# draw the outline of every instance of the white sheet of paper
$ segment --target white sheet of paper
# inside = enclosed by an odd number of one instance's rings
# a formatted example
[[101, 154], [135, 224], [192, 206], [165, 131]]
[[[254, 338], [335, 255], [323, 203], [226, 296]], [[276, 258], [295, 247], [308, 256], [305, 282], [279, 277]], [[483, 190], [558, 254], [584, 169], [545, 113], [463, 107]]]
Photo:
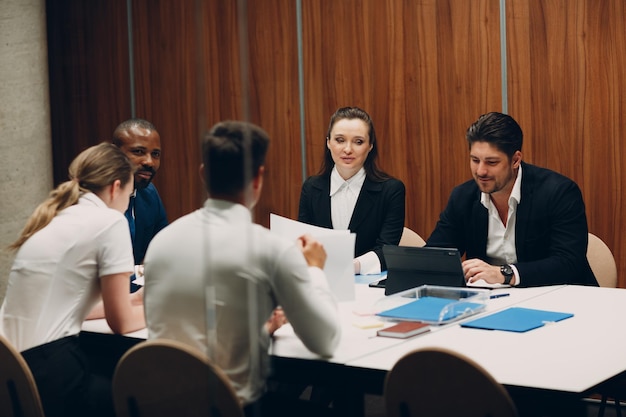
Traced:
[[469, 287], [486, 288], [498, 289], [496, 288], [508, 288], [511, 286], [507, 284], [496, 283], [492, 284], [493, 283], [487, 283], [485, 280], [481, 279], [471, 283], [468, 282], [466, 285]]
[[507, 284], [491, 284], [484, 280], [485, 279], [480, 279], [478, 280], [473, 282], [469, 282], [465, 284], [469, 287], [484, 288], [508, 288], [511, 286]]
[[327, 257], [324, 269], [330, 288], [338, 301], [353, 301], [355, 297], [355, 286], [353, 261], [356, 235], [348, 230], [337, 230], [319, 227], [300, 222], [271, 213], [270, 218], [270, 228], [272, 232], [294, 241], [304, 234], [309, 234], [321, 242], [326, 251]]
[[144, 272], [144, 266], [142, 265], [135, 265], [135, 280], [131, 281], [137, 285], [143, 286], [145, 285]]

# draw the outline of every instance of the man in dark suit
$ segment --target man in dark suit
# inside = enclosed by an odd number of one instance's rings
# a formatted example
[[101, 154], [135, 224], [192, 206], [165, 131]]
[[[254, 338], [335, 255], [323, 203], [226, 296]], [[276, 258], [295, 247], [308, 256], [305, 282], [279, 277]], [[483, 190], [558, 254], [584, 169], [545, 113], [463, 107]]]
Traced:
[[168, 224], [166, 213], [163, 204], [156, 188], [151, 182], [160, 166], [161, 152], [160, 136], [153, 124], [143, 119], [135, 118], [123, 122], [114, 130], [112, 142], [123, 150], [136, 167], [134, 179], [135, 190], [130, 199], [129, 206], [125, 214], [128, 220], [132, 238], [134, 259], [136, 265], [142, 264], [148, 246], [153, 237]]
[[494, 284], [501, 283], [526, 287], [557, 284], [569, 284], [598, 285], [586, 257], [588, 230], [585, 207], [580, 189], [572, 180], [553, 171], [522, 162], [522, 130], [515, 120], [508, 115], [493, 112], [481, 116], [467, 130], [466, 137], [469, 143], [471, 169], [474, 179], [455, 187], [435, 229], [427, 241], [427, 246], [455, 247], [467, 255], [463, 265], [466, 280], [471, 283], [480, 280]]

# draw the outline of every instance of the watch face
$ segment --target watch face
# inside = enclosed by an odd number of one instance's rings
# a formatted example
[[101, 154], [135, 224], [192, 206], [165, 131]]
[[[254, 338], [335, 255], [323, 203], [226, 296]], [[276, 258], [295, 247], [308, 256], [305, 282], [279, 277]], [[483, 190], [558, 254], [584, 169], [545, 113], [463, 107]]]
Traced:
[[504, 283], [505, 285], [509, 285], [512, 279], [514, 274], [513, 270], [510, 265], [502, 265], [500, 271], [501, 269], [501, 272], [504, 277]]
[[501, 266], [501, 273], [506, 276], [510, 276], [514, 273], [512, 269], [509, 265], [505, 265]]

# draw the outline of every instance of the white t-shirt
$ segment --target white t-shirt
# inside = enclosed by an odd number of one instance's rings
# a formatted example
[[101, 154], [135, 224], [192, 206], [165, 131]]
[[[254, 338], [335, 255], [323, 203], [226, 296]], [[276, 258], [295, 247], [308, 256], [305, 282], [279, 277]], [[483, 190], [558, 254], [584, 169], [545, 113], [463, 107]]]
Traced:
[[63, 210], [45, 227], [29, 238], [18, 250], [11, 269], [6, 295], [0, 311], [0, 332], [20, 351], [79, 333], [83, 321], [99, 299], [100, 289], [98, 279], [103, 276], [133, 271], [134, 265], [130, 235], [127, 221], [123, 214], [106, 206], [104, 202], [94, 194], [89, 193], [80, 197], [78, 203]]
[[252, 223], [250, 212], [245, 206], [220, 200], [208, 199], [203, 208], [181, 218], [164, 229], [151, 241], [145, 260], [145, 285], [144, 303], [150, 339], [163, 338], [178, 340], [205, 352], [228, 376], [243, 405], [258, 399], [263, 394], [268, 371], [270, 338], [263, 326], [274, 308], [280, 304], [296, 333], [308, 349], [321, 355], [331, 356], [339, 341], [340, 329], [336, 303], [321, 269], [308, 267], [303, 255], [294, 243], [271, 233], [268, 229]]

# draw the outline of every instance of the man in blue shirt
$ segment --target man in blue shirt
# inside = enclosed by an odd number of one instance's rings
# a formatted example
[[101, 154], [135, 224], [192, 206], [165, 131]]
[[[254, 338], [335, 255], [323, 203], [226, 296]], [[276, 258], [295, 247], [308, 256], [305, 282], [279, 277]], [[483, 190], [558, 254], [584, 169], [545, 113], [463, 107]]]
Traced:
[[166, 213], [161, 199], [155, 186], [151, 183], [154, 176], [160, 167], [161, 153], [160, 135], [153, 124], [143, 119], [134, 118], [123, 122], [114, 130], [112, 143], [121, 148], [134, 164], [136, 168], [134, 179], [134, 192], [130, 199], [129, 206], [125, 214], [128, 220], [132, 238], [134, 260], [136, 265], [142, 264], [148, 246], [153, 237], [168, 224]]

